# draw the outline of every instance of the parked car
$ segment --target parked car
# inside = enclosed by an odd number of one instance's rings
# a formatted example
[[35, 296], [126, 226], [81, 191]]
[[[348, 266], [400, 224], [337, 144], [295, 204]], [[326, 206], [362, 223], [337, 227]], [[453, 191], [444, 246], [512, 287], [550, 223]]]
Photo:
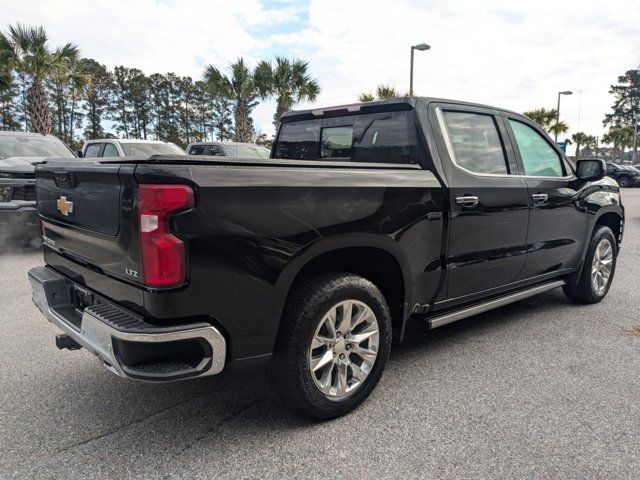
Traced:
[[562, 286], [567, 297], [582, 303], [600, 302], [611, 286], [623, 233], [624, 215], [618, 183], [606, 177], [604, 160], [580, 160], [575, 170], [551, 139], [527, 117], [506, 110], [468, 103], [424, 98], [406, 98], [284, 114], [273, 150], [275, 158], [239, 164], [232, 159], [207, 157], [195, 164], [181, 157], [128, 161], [97, 159], [90, 163], [70, 160], [49, 161], [37, 168], [38, 205], [43, 227], [45, 264], [29, 271], [35, 305], [65, 333], [57, 337], [58, 348], [84, 348], [98, 356], [110, 372], [132, 379], [159, 382], [218, 374], [225, 369], [268, 362], [269, 376], [278, 394], [294, 408], [317, 418], [332, 418], [352, 410], [371, 393], [385, 368], [393, 337], [402, 342], [409, 320], [434, 328]]
[[186, 152], [173, 143], [154, 140], [126, 139], [93, 139], [85, 142], [79, 154], [80, 157], [88, 157], [92, 158], [107, 157], [127, 157], [146, 158], [153, 155], [186, 155]]
[[633, 167], [612, 163], [610, 162], [606, 164], [606, 169], [607, 175], [617, 181], [620, 187], [629, 187], [637, 185], [640, 183], [640, 173]]
[[270, 150], [262, 146], [251, 143], [229, 142], [198, 142], [187, 145], [187, 154], [192, 155], [219, 156], [225, 156], [235, 158], [268, 158], [270, 154]]
[[34, 165], [48, 157], [74, 158], [74, 154], [55, 136], [24, 132], [0, 131], [0, 240], [19, 238], [26, 240], [39, 236], [36, 206], [36, 198]]

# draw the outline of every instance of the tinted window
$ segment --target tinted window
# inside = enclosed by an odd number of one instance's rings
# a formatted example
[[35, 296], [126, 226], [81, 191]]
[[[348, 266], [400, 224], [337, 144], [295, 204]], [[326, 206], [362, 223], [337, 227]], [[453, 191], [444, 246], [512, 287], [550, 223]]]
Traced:
[[509, 122], [513, 131], [520, 153], [526, 175], [561, 177], [564, 175], [560, 156], [535, 129], [521, 122], [509, 119]]
[[217, 145], [211, 145], [209, 155], [214, 156], [226, 156], [226, 154], [222, 148], [223, 147], [221, 147]]
[[412, 112], [404, 111], [375, 114], [358, 115], [355, 122], [354, 155], [353, 161], [364, 162], [405, 163], [418, 163], [418, 151]]
[[351, 153], [353, 137], [353, 126], [339, 126], [335, 127], [323, 128], [321, 134], [321, 143], [320, 154], [321, 158], [351, 158]]
[[275, 158], [290, 159], [317, 159], [319, 154], [318, 141], [319, 143], [320, 120], [310, 120], [298, 122], [284, 123], [280, 127], [276, 145], [274, 151]]
[[455, 164], [472, 172], [484, 174], [508, 174], [506, 160], [494, 118], [489, 115], [461, 112], [447, 111], [443, 112], [448, 135], [453, 151]]
[[88, 145], [84, 154], [85, 157], [98, 157], [102, 148], [103, 143], [93, 143]]
[[615, 167], [613, 165], [609, 164], [607, 164], [606, 167], [606, 172], [607, 174], [611, 174], [615, 172]]
[[205, 145], [195, 145], [190, 148], [189, 153], [191, 155], [205, 155], [206, 153], [207, 146]]
[[[347, 159], [358, 162], [401, 163], [418, 163], [418, 151], [412, 111], [396, 112], [369, 114], [285, 123], [281, 125], [274, 151], [275, 158], [300, 159]], [[353, 126], [343, 124], [348, 123], [353, 119]]]
[[108, 143], [105, 146], [102, 156], [105, 157], [119, 157], [119, 154], [117, 149], [115, 145]]

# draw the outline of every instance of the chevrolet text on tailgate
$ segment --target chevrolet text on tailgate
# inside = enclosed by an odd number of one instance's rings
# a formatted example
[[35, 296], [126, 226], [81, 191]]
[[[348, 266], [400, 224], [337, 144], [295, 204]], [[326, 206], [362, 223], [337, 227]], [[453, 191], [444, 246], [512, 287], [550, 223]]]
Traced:
[[607, 177], [603, 160], [591, 159], [572, 165], [546, 134], [524, 116], [505, 110], [467, 103], [425, 98], [405, 98], [318, 110], [289, 112], [283, 116], [270, 159], [170, 156], [130, 159], [50, 160], [37, 167], [37, 203], [42, 224], [45, 265], [29, 271], [35, 305], [65, 333], [56, 337], [58, 348], [84, 348], [97, 355], [107, 368], [122, 377], [158, 382], [212, 375], [233, 367], [267, 362], [270, 379], [283, 400], [308, 415], [327, 419], [351, 411], [370, 394], [382, 375], [393, 339], [403, 340], [408, 320], [418, 320], [433, 328], [559, 287], [573, 300], [593, 304], [605, 297], [612, 282], [623, 231], [624, 214], [617, 183]]

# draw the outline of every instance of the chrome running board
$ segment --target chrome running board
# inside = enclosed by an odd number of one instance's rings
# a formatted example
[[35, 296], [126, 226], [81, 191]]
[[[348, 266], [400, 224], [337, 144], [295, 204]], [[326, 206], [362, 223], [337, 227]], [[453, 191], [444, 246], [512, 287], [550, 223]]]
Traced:
[[566, 282], [565, 280], [557, 280], [552, 282], [540, 285], [521, 291], [516, 292], [502, 297], [495, 298], [489, 301], [442, 315], [438, 315], [427, 319], [428, 324], [431, 329], [439, 327], [484, 312], [530, 297], [534, 296], [553, 289], [563, 286]]

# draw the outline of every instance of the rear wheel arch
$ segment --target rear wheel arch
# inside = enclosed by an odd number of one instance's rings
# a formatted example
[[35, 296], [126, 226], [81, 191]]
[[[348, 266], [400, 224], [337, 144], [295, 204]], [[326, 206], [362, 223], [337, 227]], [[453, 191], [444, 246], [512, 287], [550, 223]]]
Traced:
[[[402, 262], [393, 254], [384, 248], [368, 246], [346, 246], [325, 251], [307, 259], [297, 270], [288, 283], [287, 293], [283, 308], [284, 309], [294, 294], [309, 281], [321, 275], [329, 273], [349, 273], [360, 276], [372, 282], [382, 293], [386, 300], [390, 310], [394, 334], [399, 334], [402, 330], [406, 315], [406, 310], [405, 306], [411, 304], [407, 296], [411, 290], [408, 274], [408, 267], [403, 267]], [[280, 323], [279, 330], [283, 327]]]

